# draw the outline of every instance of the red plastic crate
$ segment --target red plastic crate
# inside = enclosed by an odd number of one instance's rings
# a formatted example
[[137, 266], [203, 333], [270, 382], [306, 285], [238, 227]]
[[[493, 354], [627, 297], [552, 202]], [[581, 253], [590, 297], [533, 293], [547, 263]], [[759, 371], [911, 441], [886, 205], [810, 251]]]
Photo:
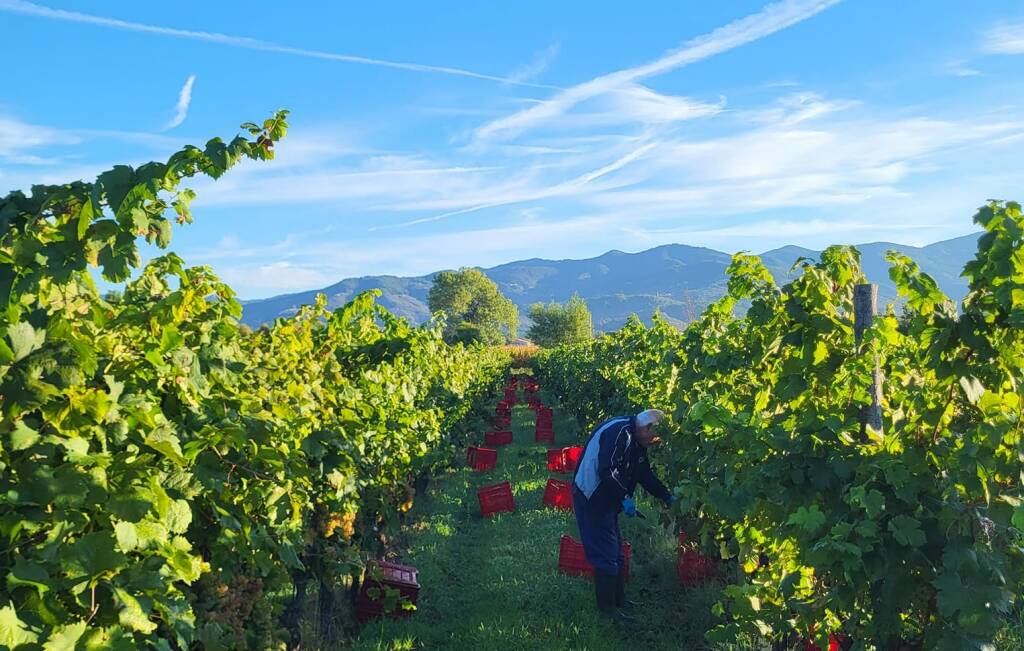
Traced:
[[538, 428], [535, 431], [535, 443], [554, 443], [555, 437], [553, 430]]
[[484, 438], [485, 440], [485, 444], [489, 446], [499, 446], [508, 445], [513, 442], [513, 435], [512, 431], [506, 430], [501, 430], [499, 431], [491, 431], [485, 432]]
[[572, 482], [551, 478], [547, 482], [543, 496], [543, 503], [552, 508], [566, 510], [573, 510], [572, 489]]
[[718, 576], [718, 566], [716, 560], [692, 550], [688, 550], [681, 553], [677, 562], [677, 571], [681, 584], [687, 587], [693, 587], [704, 584]]
[[487, 471], [495, 468], [497, 459], [497, 450], [482, 447], [470, 446], [467, 450], [467, 463], [473, 470], [480, 471]]
[[480, 488], [477, 492], [482, 516], [489, 517], [496, 513], [503, 512], [515, 512], [515, 504], [511, 484], [507, 481], [502, 483]]
[[562, 448], [552, 448], [547, 450], [547, 469], [551, 472], [563, 472], [564, 465], [563, 450]]
[[[573, 576], [580, 576], [593, 577], [594, 569], [586, 558], [583, 546], [568, 535], [563, 535], [560, 540], [558, 564], [558, 569], [564, 573]], [[622, 551], [624, 558], [624, 564], [620, 573], [624, 580], [628, 581], [630, 577], [631, 547], [627, 541], [622, 542]]]
[[565, 472], [574, 472], [579, 462], [583, 455], [584, 448], [580, 446], [572, 446], [570, 447], [563, 448], [563, 460]]
[[[417, 603], [420, 586], [418, 582], [418, 573], [415, 567], [404, 565], [383, 560], [377, 560], [367, 567], [356, 603], [356, 617], [362, 623], [376, 617], [402, 618], [411, 616], [414, 611], [402, 607], [401, 602], [406, 601], [413, 604]], [[396, 604], [383, 593], [388, 589], [399, 590], [399, 600]], [[370, 595], [372, 589], [374, 596]], [[378, 595], [377, 590], [382, 591]]]
[[583, 448], [578, 446], [572, 446], [573, 447], [555, 448], [549, 449], [547, 453], [547, 467], [550, 472], [574, 472], [583, 453]]

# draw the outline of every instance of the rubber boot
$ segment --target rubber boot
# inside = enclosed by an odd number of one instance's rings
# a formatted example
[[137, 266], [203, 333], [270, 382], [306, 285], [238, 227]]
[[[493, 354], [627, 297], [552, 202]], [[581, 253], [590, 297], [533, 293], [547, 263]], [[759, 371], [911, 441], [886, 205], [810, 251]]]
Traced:
[[636, 608], [640, 605], [639, 603], [625, 598], [624, 586], [625, 582], [621, 574], [617, 576], [616, 595], [616, 605], [620, 610], [625, 611]]
[[630, 622], [618, 609], [616, 605], [616, 596], [618, 577], [603, 574], [595, 572], [594, 579], [596, 599], [598, 608], [601, 613], [609, 618], [615, 623], [619, 625], [624, 625]]

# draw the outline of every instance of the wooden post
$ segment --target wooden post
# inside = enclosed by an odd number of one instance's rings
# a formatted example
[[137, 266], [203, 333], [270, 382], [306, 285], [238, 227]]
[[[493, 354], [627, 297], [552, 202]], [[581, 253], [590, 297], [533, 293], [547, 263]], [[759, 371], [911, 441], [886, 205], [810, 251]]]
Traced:
[[[878, 284], [860, 284], [855, 286], [854, 297], [854, 320], [855, 338], [859, 354], [861, 349], [864, 331], [871, 326], [877, 313]], [[882, 382], [879, 361], [876, 357], [873, 374], [872, 393], [872, 400], [870, 405], [865, 405], [862, 411], [861, 422], [861, 433], [864, 437], [870, 428], [874, 438], [881, 437], [883, 430], [881, 402], [881, 388]]]

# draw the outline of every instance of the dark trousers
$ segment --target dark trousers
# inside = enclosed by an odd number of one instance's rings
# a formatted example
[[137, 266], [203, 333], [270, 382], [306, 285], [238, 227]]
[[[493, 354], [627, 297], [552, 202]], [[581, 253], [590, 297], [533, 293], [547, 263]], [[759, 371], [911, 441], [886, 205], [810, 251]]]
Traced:
[[596, 572], [612, 576], [618, 575], [623, 567], [625, 559], [622, 553], [622, 538], [618, 522], [618, 510], [600, 511], [592, 510], [585, 496], [574, 485], [573, 490], [573, 504], [581, 540], [587, 560], [594, 566]]

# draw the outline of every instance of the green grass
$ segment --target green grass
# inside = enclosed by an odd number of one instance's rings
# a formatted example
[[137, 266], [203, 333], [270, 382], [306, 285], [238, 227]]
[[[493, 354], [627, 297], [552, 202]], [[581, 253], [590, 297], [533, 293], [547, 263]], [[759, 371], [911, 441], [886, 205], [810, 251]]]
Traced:
[[[640, 503], [649, 520], [622, 518], [623, 534], [633, 547], [632, 579], [627, 585], [628, 597], [643, 604], [638, 623], [622, 631], [598, 617], [591, 580], [564, 576], [556, 570], [559, 537], [566, 533], [579, 540], [573, 513], [546, 509], [540, 501], [549, 473], [546, 468], [546, 445], [533, 444], [534, 413], [519, 406], [513, 418], [514, 444], [500, 449], [497, 469], [482, 474], [458, 468], [435, 480], [425, 495], [419, 497], [406, 533], [406, 551], [401, 560], [418, 567], [421, 587], [417, 613], [406, 621], [381, 620], [367, 624], [352, 644], [360, 650], [451, 649], [553, 650], [558, 648], [595, 650], [637, 648], [656, 650], [703, 649], [703, 634], [716, 623], [709, 610], [718, 597], [719, 586], [688, 590], [680, 588], [675, 572], [674, 537], [656, 524], [658, 507], [652, 502]], [[476, 488], [507, 480], [512, 483], [517, 510], [491, 519], [480, 518]], [[581, 440], [574, 423], [556, 414], [557, 445], [571, 445]]]

